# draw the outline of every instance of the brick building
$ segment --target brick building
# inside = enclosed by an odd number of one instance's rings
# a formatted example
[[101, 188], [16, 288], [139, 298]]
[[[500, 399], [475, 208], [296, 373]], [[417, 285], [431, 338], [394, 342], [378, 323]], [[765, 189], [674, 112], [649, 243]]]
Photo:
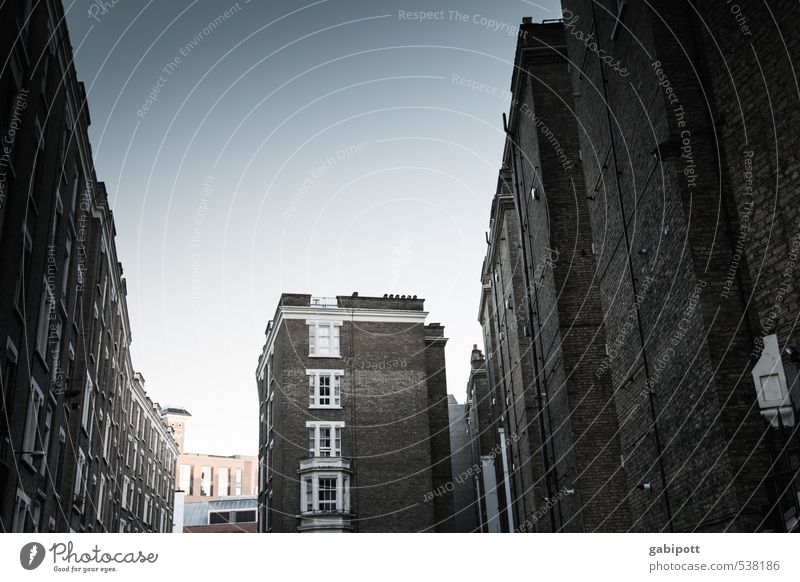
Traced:
[[[751, 8], [746, 26], [726, 3], [634, 3], [607, 11], [578, 0], [565, 13], [576, 113], [582, 127], [581, 142], [594, 241], [597, 249], [601, 295], [612, 355], [606, 368], [612, 380], [619, 417], [624, 420], [621, 432], [634, 530], [729, 531], [783, 530], [797, 515], [796, 489], [788, 482], [775, 489], [768, 446], [775, 435], [763, 422], [751, 373], [761, 353], [766, 335], [778, 332], [780, 348], [796, 345], [797, 287], [793, 272], [784, 278], [798, 224], [791, 225], [791, 169], [798, 135], [790, 120], [797, 117], [797, 99], [778, 99], [780, 111], [770, 107], [764, 84], [774, 92], [798, 55], [797, 42], [778, 42], [769, 10]], [[798, 7], [787, 2], [774, 2], [782, 16], [779, 28], [800, 23]], [[751, 40], [768, 66], [762, 77], [748, 47]], [[594, 47], [623, 60], [620, 70], [603, 62]], [[776, 156], [787, 156], [787, 165], [775, 170]], [[592, 30], [595, 44], [579, 40]], [[786, 115], [776, 127], [776, 112]]]
[[[570, 104], [570, 83], [564, 29], [560, 23], [534, 24], [527, 20], [522, 24], [511, 85], [512, 105], [506, 124], [507, 138], [495, 197], [492, 203], [487, 253], [482, 268], [483, 291], [479, 313], [487, 354], [485, 366], [490, 388], [472, 396], [475, 439], [492, 441], [479, 444], [480, 455], [498, 467], [495, 451], [499, 450], [504, 472], [497, 474], [500, 521], [502, 530], [533, 531], [613, 531], [627, 527], [631, 520], [623, 502], [625, 484], [617, 469], [620, 456], [617, 416], [613, 407], [608, 379], [596, 379], [592, 373], [604, 354], [605, 334], [599, 296], [578, 143], [578, 129]], [[481, 354], [473, 352], [473, 362], [483, 363]]]
[[453, 395], [449, 394], [448, 399], [451, 464], [453, 479], [453, 508], [454, 512], [453, 525], [454, 532], [470, 533], [478, 530], [476, 501], [477, 502], [476, 490], [473, 481], [479, 466], [472, 463], [471, 444], [467, 419], [467, 404], [459, 404]]
[[243, 455], [216, 455], [185, 452], [185, 439], [191, 414], [184, 408], [174, 407], [165, 407], [161, 412], [166, 423], [173, 431], [177, 442], [179, 454], [175, 471], [178, 490], [183, 492], [185, 503], [206, 502], [213, 498], [257, 496], [258, 472], [258, 457]]
[[471, 357], [471, 368], [466, 391], [467, 398], [465, 406], [470, 443], [470, 452], [473, 464], [476, 469], [473, 479], [477, 499], [476, 508], [477, 531], [484, 533], [496, 533], [513, 529], [504, 526], [512, 512], [508, 510], [511, 497], [507, 495], [503, 486], [506, 482], [503, 477], [507, 471], [507, 463], [505, 457], [498, 454], [495, 435], [501, 427], [498, 413], [502, 406], [497, 404], [496, 393], [496, 383], [488, 380], [486, 361], [482, 352], [474, 345]]
[[424, 300], [408, 296], [360, 297], [356, 294], [322, 300], [299, 294], [283, 294], [266, 332], [266, 342], [256, 370], [260, 407], [260, 438], [259, 529], [266, 532], [327, 531], [378, 532], [451, 531], [453, 511], [451, 459], [444, 354], [444, 328], [436, 323], [425, 324]]
[[[570, 1], [560, 22], [522, 25], [512, 83], [513, 100], [506, 130], [509, 137], [493, 205], [480, 315], [484, 327], [488, 386], [472, 381], [476, 450], [485, 428], [539, 425], [538, 435], [525, 436], [520, 427], [510, 445], [509, 487], [497, 486], [499, 500], [506, 488], [517, 524], [522, 509], [542, 518], [542, 499], [557, 501], [545, 505], [544, 519], [535, 520], [535, 531], [785, 531], [797, 528], [797, 95], [784, 87], [798, 61], [798, 41], [777, 34], [768, 11], [728, 3]], [[781, 14], [780, 29], [800, 23], [800, 10], [788, 2], [773, 2]], [[528, 474], [516, 475], [519, 460], [531, 464]]]
[[61, 2], [49, 0], [37, 3], [4, 3], [0, 8], [0, 50], [9, 60], [0, 73], [0, 241], [0, 315], [2, 409], [0, 413], [0, 526], [3, 531], [169, 531], [172, 525], [174, 470], [177, 448], [169, 428], [161, 422], [158, 406], [144, 393], [144, 378], [133, 370], [129, 349], [131, 339], [122, 269], [116, 255], [114, 222], [104, 184], [96, 181], [87, 129], [90, 122], [83, 84], [77, 80]]

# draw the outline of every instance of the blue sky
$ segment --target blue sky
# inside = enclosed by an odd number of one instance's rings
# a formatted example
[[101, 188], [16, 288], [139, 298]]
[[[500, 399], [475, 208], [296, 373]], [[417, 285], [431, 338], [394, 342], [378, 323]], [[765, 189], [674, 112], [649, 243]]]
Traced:
[[407, 4], [387, 1], [237, 2], [201, 0], [177, 3], [118, 0], [116, 4], [78, 0], [65, 4], [78, 75], [86, 84], [92, 121], [90, 132], [98, 177], [108, 185], [116, 221], [118, 249], [128, 283], [134, 367], [144, 375], [149, 394], [163, 405], [185, 405], [193, 414], [186, 445], [193, 452], [256, 454], [258, 407], [254, 373], [267, 321], [272, 318], [281, 291], [330, 296], [358, 291], [361, 295], [414, 294], [425, 298], [429, 319], [446, 325], [449, 390], [463, 403], [472, 344], [482, 342], [477, 317], [484, 238], [503, 145], [501, 114], [507, 110], [517, 28], [523, 15], [539, 20], [559, 17], [557, 2], [472, 1]]

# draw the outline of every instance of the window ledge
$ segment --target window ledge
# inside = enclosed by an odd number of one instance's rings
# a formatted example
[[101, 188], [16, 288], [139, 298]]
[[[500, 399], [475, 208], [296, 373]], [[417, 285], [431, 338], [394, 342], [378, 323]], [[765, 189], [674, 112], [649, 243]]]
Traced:
[[326, 470], [350, 471], [350, 461], [341, 457], [311, 457], [304, 459], [300, 459], [298, 473], [303, 473], [311, 471]]
[[309, 354], [309, 358], [333, 359], [341, 359], [342, 355], [341, 354], [335, 355], [327, 355]]
[[335, 406], [315, 405], [311, 405], [307, 408], [314, 410], [342, 410], [342, 406]]

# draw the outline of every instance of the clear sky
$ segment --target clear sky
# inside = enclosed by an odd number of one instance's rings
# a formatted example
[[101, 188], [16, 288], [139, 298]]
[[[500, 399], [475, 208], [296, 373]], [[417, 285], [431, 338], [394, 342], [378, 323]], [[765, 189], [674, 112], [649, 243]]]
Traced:
[[[463, 403], [472, 344], [482, 342], [477, 318], [484, 239], [503, 146], [501, 114], [507, 111], [517, 27], [525, 15], [537, 20], [558, 18], [558, 2], [443, 0], [439, 2], [216, 0], [169, 2], [123, 0], [65, 1], [79, 78], [86, 83], [92, 123], [90, 133], [98, 177], [108, 185], [117, 228], [117, 247], [127, 280], [134, 368], [144, 375], [149, 395], [162, 405], [186, 406], [193, 415], [186, 441], [190, 452], [257, 454], [258, 406], [254, 374], [268, 322], [283, 291], [330, 296], [358, 291], [361, 295], [410, 294], [425, 298], [429, 321], [445, 324], [448, 389]], [[422, 21], [412, 13], [430, 11]]]

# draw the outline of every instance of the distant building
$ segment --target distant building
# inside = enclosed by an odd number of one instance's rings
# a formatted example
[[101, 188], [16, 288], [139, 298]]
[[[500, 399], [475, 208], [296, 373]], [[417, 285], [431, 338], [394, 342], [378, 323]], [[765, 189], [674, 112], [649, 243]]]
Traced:
[[360, 297], [356, 294], [323, 300], [300, 294], [283, 294], [266, 332], [266, 342], [256, 370], [260, 407], [260, 441], [259, 528], [266, 532], [320, 531], [378, 532], [452, 531], [452, 476], [444, 352], [444, 328], [437, 323], [425, 324], [424, 300], [408, 296]]
[[466, 406], [457, 402], [456, 397], [449, 393], [448, 400], [451, 458], [451, 463], [453, 479], [453, 500], [454, 508], [453, 527], [456, 532], [470, 533], [476, 530], [477, 526], [476, 505], [476, 492], [473, 481], [478, 472], [479, 465], [473, 465], [471, 454], [470, 438], [466, 413]]
[[185, 440], [188, 422], [191, 415], [185, 408], [168, 407], [161, 410], [166, 422], [174, 431], [180, 453], [177, 462], [176, 472], [178, 490], [182, 491], [187, 506], [193, 502], [215, 498], [249, 496], [257, 496], [258, 458], [254, 456], [236, 455], [229, 456], [191, 453], [185, 452]]
[[507, 473], [507, 459], [497, 447], [498, 430], [502, 428], [498, 421], [497, 414], [501, 407], [496, 403], [495, 386], [488, 382], [486, 360], [476, 344], [473, 348], [471, 358], [471, 369], [467, 387], [466, 415], [469, 433], [472, 465], [478, 467], [478, 472], [473, 477], [476, 499], [476, 515], [478, 531], [485, 533], [498, 533], [502, 531], [509, 531], [507, 517], [512, 512], [506, 511], [512, 500], [506, 493], [503, 476]]
[[184, 504], [184, 520], [183, 533], [257, 533], [257, 506], [258, 502], [256, 496], [240, 496], [188, 502]]

